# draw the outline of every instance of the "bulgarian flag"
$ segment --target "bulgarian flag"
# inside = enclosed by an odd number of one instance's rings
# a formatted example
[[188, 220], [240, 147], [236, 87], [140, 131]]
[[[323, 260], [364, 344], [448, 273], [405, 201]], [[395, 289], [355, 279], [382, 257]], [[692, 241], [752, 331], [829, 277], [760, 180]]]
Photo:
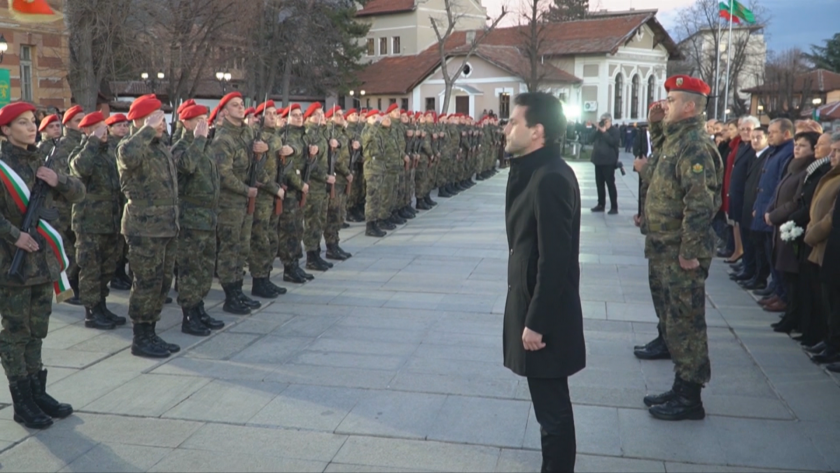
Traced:
[[745, 7], [736, 0], [729, 0], [729, 2], [720, 2], [719, 5], [721, 17], [729, 21], [739, 24], [743, 21], [749, 24], [755, 23], [755, 18], [753, 12]]
[[[70, 285], [65, 270], [69, 264], [62, 238], [59, 232], [46, 221], [39, 220], [37, 231], [44, 239], [55, 255], [59, 263], [61, 272], [58, 281], [54, 281], [54, 290], [57, 302], [61, 302], [69, 297], [73, 293], [69, 293]], [[21, 213], [25, 214], [30, 198], [30, 191], [23, 179], [6, 163], [0, 160], [0, 180], [9, 193]]]

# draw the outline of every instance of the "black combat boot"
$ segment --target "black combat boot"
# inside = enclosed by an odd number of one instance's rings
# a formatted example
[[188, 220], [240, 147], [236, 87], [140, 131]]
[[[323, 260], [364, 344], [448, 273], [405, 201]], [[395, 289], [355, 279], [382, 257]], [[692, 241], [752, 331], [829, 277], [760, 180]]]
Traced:
[[199, 319], [204, 325], [213, 330], [217, 330], [222, 328], [226, 325], [224, 322], [213, 318], [206, 312], [204, 305], [204, 301], [201, 301], [197, 308], [199, 315]]
[[427, 204], [425, 200], [421, 198], [422, 199], [417, 199], [415, 206], [417, 210], [430, 210], [431, 207]]
[[235, 287], [235, 283], [231, 284], [224, 284], [222, 285], [225, 295], [225, 301], [223, 307], [223, 311], [237, 315], [245, 315], [250, 314], [250, 308], [242, 303], [237, 294]]
[[366, 222], [366, 228], [365, 235], [367, 236], [380, 238], [386, 236], [387, 233], [380, 228], [376, 221]]
[[283, 287], [279, 286], [275, 284], [271, 281], [270, 277], [266, 277], [266, 285], [276, 292], [278, 295], [282, 295], [287, 293], [287, 289]]
[[126, 324], [126, 317], [119, 316], [109, 310], [107, 307], [105, 300], [102, 300], [99, 305], [100, 305], [100, 309], [107, 319], [114, 323], [117, 326]]
[[307, 251], [307, 257], [306, 268], [311, 270], [318, 271], [327, 271], [329, 268], [321, 263], [320, 259], [317, 251]]
[[321, 257], [321, 252], [320, 243], [318, 246], [317, 252], [317, 256], [323, 265], [329, 268], [333, 268], [334, 264], [325, 260]]
[[131, 290], [131, 283], [115, 275], [112, 279], [110, 283], [110, 288], [116, 290]]
[[339, 248], [338, 244], [327, 244], [326, 258], [336, 260], [342, 261], [348, 258], [344, 252]]
[[156, 321], [151, 324], [152, 329], [150, 333], [153, 340], [171, 353], [175, 353], [180, 351], [180, 346], [176, 344], [169, 343], [167, 342], [157, 335], [156, 328]]
[[345, 259], [348, 259], [352, 257], [352, 254], [344, 250], [340, 247], [338, 243], [335, 244], [336, 248], [340, 253], [344, 255]]
[[407, 221], [407, 220], [401, 217], [398, 213], [398, 211], [394, 210], [396, 211], [393, 211], [390, 218], [391, 222], [395, 224], [396, 225], [402, 225], [408, 222]]
[[634, 348], [634, 354], [637, 358], [645, 360], [670, 359], [671, 356], [663, 337], [661, 335], [644, 346]]
[[380, 220], [378, 223], [378, 227], [385, 230], [394, 230], [397, 226], [388, 219], [383, 219], [385, 220]]
[[676, 399], [677, 395], [675, 391], [678, 390], [677, 386], [681, 381], [679, 377], [675, 376], [672, 388], [665, 392], [658, 394], [647, 395], [643, 399], [644, 404], [649, 407], [664, 404], [674, 399]]
[[200, 313], [197, 307], [187, 308], [182, 306], [182, 312], [183, 316], [182, 320], [181, 331], [186, 334], [198, 336], [209, 336], [211, 333], [210, 329], [200, 321]]
[[486, 179], [486, 176], [483, 174], [485, 173], [480, 173], [476, 175], [476, 181], [482, 181]]
[[31, 380], [27, 377], [19, 377], [8, 380], [13, 404], [14, 413], [13, 417], [16, 422], [20, 423], [29, 428], [42, 429], [49, 427], [53, 424], [52, 420], [38, 405], [34, 400], [31, 385]]
[[409, 216], [405, 218], [411, 219], [415, 218], [417, 215], [417, 213], [411, 205], [410, 204], [403, 208], [406, 213]]
[[243, 304], [251, 309], [256, 309], [261, 307], [261, 303], [258, 301], [252, 299], [246, 295], [244, 293], [242, 289], [243, 285], [243, 280], [239, 280], [234, 286], [238, 297]]
[[78, 279], [72, 279], [68, 282], [70, 282], [70, 286], [73, 292], [73, 297], [64, 301], [70, 305], [79, 306], [83, 305], [79, 297], [79, 283]]
[[284, 281], [298, 284], [302, 284], [307, 281], [305, 277], [300, 273], [298, 263], [296, 260], [288, 265], [284, 265], [284, 272], [283, 279]]
[[425, 203], [431, 207], [433, 207], [437, 205], [437, 202], [433, 201], [430, 196], [430, 194], [427, 194], [424, 198]]
[[298, 265], [297, 267], [297, 271], [305, 280], [310, 281], [314, 279], [314, 275], [311, 274], [307, 272], [302, 268]]
[[447, 184], [447, 188], [448, 192], [454, 196], [460, 193], [462, 189], [456, 186], [454, 182], [452, 183]]
[[109, 319], [101, 310], [101, 304], [98, 304], [92, 308], [85, 307], [85, 327], [101, 330], [110, 330], [115, 328], [115, 323]]
[[279, 295], [272, 287], [267, 284], [268, 278], [253, 278], [251, 294], [252, 296], [264, 298], [273, 299], [277, 298]]
[[65, 418], [73, 413], [73, 409], [71, 405], [64, 403], [60, 403], [46, 392], [47, 374], [47, 370], [43, 369], [38, 372], [29, 375], [30, 386], [33, 400], [44, 413], [53, 418]]
[[662, 420], [702, 420], [705, 416], [705, 411], [702, 403], [701, 396], [702, 384], [680, 380], [674, 387], [675, 397], [662, 404], [651, 406], [649, 412], [656, 418]]
[[163, 346], [157, 343], [154, 334], [154, 328], [152, 324], [148, 323], [135, 323], [133, 326], [133, 338], [131, 352], [135, 356], [151, 358], [165, 358], [170, 355], [170, 351]]
[[448, 190], [446, 186], [440, 186], [438, 190], [438, 197], [441, 198], [448, 198], [452, 197], [452, 195]]

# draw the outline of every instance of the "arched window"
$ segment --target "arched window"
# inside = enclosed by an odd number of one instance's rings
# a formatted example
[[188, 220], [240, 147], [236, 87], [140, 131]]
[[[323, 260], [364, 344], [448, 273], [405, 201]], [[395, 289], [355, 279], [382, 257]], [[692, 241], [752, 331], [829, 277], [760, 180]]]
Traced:
[[638, 119], [639, 113], [640, 78], [638, 74], [633, 76], [631, 84], [631, 102], [630, 119]]
[[655, 83], [655, 79], [653, 75], [651, 75], [648, 80], [647, 99], [647, 108], [650, 109], [650, 107], [654, 101], [654, 94], [656, 86]]
[[620, 72], [616, 77], [615, 81], [614, 92], [614, 96], [613, 119], [615, 120], [622, 119], [623, 88], [623, 77]]

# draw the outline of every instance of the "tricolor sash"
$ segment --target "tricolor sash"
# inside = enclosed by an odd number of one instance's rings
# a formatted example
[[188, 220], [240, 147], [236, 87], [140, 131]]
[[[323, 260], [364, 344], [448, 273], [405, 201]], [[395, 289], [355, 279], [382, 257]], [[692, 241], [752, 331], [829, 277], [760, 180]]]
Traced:
[[[62, 238], [59, 232], [46, 221], [39, 220], [37, 231], [44, 239], [55, 254], [60, 266], [60, 278], [53, 283], [57, 301], [61, 302], [69, 296], [70, 284], [65, 271], [69, 263]], [[25, 214], [30, 198], [30, 191], [23, 179], [6, 163], [0, 160], [0, 179], [21, 213]]]

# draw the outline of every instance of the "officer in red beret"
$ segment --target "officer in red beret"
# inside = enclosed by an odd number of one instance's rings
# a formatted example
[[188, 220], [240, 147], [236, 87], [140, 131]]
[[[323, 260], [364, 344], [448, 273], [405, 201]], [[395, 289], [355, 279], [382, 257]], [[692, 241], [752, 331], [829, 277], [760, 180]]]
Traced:
[[[69, 203], [81, 202], [85, 194], [84, 184], [61, 169], [44, 166], [42, 157], [35, 147], [37, 128], [33, 105], [25, 102], [15, 102], [0, 108], [0, 132], [7, 142], [2, 143], [0, 161], [0, 254], [6, 255], [0, 259], [0, 316], [2, 323], [0, 334], [0, 358], [10, 389], [14, 420], [29, 428], [41, 429], [51, 426], [53, 417], [65, 417], [73, 413], [71, 405], [60, 403], [46, 393], [47, 373], [42, 364], [42, 343], [48, 333], [53, 297], [59, 302], [69, 295], [67, 279], [64, 269], [68, 252], [73, 251], [48, 221], [41, 220], [36, 229], [20, 229], [37, 181], [45, 194], [45, 207], [40, 210], [40, 216], [50, 213], [49, 203], [60, 195]], [[13, 255], [19, 251], [26, 252], [20, 278], [9, 274]]]
[[306, 268], [317, 271], [325, 271], [333, 267], [332, 263], [328, 262], [322, 258], [320, 244], [326, 223], [329, 194], [328, 186], [333, 185], [336, 180], [335, 175], [329, 175], [328, 155], [328, 148], [337, 149], [338, 143], [336, 139], [329, 137], [326, 125], [326, 119], [321, 103], [312, 103], [304, 114], [307, 142], [310, 146], [310, 166], [314, 166], [310, 175], [310, 192], [304, 210], [304, 230], [303, 241], [307, 257]]
[[42, 136], [42, 140], [48, 140], [52, 141], [61, 138], [61, 123], [57, 114], [51, 114], [43, 118], [38, 129]]
[[648, 119], [652, 142], [662, 143], [652, 158], [636, 160], [634, 165], [643, 183], [644, 207], [642, 229], [646, 236], [645, 254], [648, 259], [651, 293], [659, 324], [659, 336], [651, 342], [636, 349], [634, 354], [641, 359], [671, 358], [675, 365], [675, 379], [671, 389], [661, 394], [645, 396], [644, 400], [654, 418], [666, 420], [702, 419], [705, 415], [700, 392], [711, 376], [705, 320], [705, 284], [714, 250], [713, 218], [721, 203], [721, 187], [723, 170], [717, 149], [705, 132], [704, 114], [710, 87], [700, 79], [679, 74], [665, 80], [667, 99], [651, 108]]
[[[130, 123], [125, 115], [121, 113], [110, 115], [104, 122], [108, 130], [108, 145], [112, 154], [116, 157], [118, 145], [123, 138], [129, 134], [130, 130]], [[126, 269], [127, 263], [127, 246], [124, 238], [118, 238], [118, 253], [120, 256], [117, 262], [115, 272], [110, 284], [110, 288], [116, 290], [131, 290], [132, 280], [127, 273]], [[124, 194], [120, 193], [120, 221], [122, 218], [122, 210], [126, 200]]]
[[355, 159], [351, 160], [350, 171], [354, 174], [353, 181], [350, 185], [350, 193], [347, 198], [347, 215], [346, 220], [353, 222], [364, 222], [364, 209], [365, 185], [363, 169], [363, 158], [361, 146], [362, 134], [365, 127], [365, 118], [361, 111], [354, 108], [345, 112], [345, 119], [347, 123], [346, 131], [351, 138], [353, 143], [358, 143], [359, 148], [351, 152], [351, 156], [355, 155]]
[[324, 240], [326, 244], [326, 258], [334, 260], [346, 260], [353, 255], [340, 247], [340, 231], [345, 224], [347, 191], [352, 184], [354, 176], [350, 168], [350, 161], [351, 153], [360, 148], [360, 144], [353, 140], [347, 127], [344, 113], [340, 106], [334, 106], [329, 111], [331, 123], [327, 125], [330, 130], [328, 134], [338, 141], [339, 146], [334, 151], [334, 174], [335, 179], [334, 190], [335, 196], [329, 198], [324, 234]]

